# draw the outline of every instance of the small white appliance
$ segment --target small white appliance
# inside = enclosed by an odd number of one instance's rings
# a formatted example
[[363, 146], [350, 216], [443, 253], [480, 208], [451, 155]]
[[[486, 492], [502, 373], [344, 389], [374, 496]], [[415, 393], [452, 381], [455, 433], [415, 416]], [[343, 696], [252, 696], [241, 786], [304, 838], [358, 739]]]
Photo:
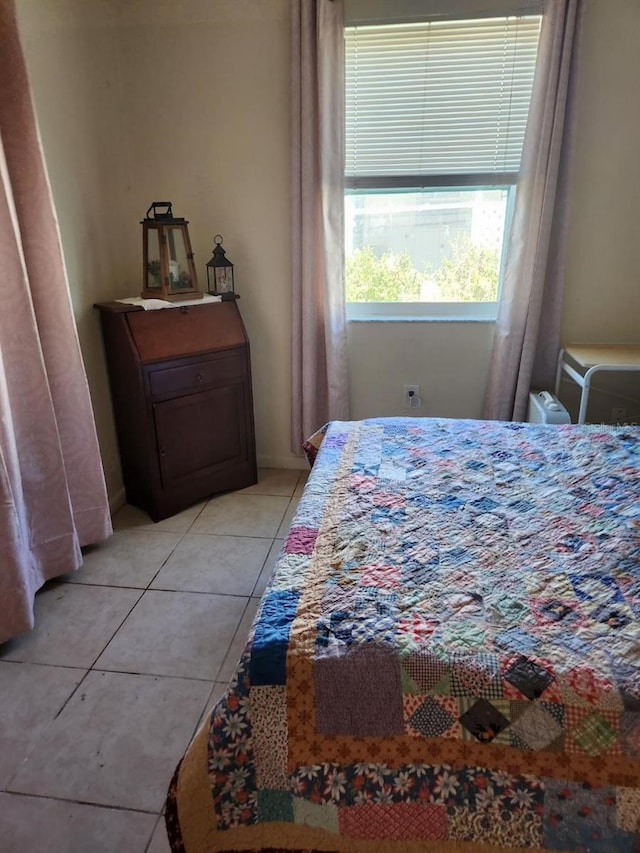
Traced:
[[553, 394], [548, 391], [543, 390], [538, 392], [531, 392], [529, 395], [529, 402], [527, 422], [531, 423], [558, 424], [571, 424], [571, 419], [567, 410]]

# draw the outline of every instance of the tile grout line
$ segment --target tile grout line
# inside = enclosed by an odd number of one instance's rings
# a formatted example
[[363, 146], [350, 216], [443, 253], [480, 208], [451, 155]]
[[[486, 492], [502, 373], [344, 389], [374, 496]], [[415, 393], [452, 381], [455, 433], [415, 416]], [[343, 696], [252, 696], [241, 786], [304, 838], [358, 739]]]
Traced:
[[[208, 593], [195, 591], [181, 590], [169, 590], [155, 589], [151, 590], [150, 586], [154, 581], [171, 556], [192, 528], [211, 501], [211, 497], [204, 504], [187, 529], [180, 537], [174, 547], [142, 592], [135, 603], [92, 664], [89, 671], [103, 672], [116, 672], [122, 674], [128, 674], [147, 675], [155, 677], [172, 677], [176, 678], [181, 676], [174, 676], [160, 675], [156, 673], [126, 673], [120, 670], [100, 669], [96, 668], [96, 663], [105, 651], [120, 629], [140, 602], [146, 592], [150, 592], [158, 591], [171, 593], [176, 592], [190, 593], [196, 595], [201, 595], [222, 594], [220, 593]], [[237, 626], [214, 677], [211, 682], [215, 684], [238, 633], [239, 628], [245, 615], [260, 575], [268, 557], [274, 542], [277, 537], [274, 535], [271, 539], [271, 543], [264, 560], [257, 575], [256, 580], [249, 596], [229, 595], [229, 597], [246, 598], [247, 600], [240, 616]], [[299, 477], [289, 497], [289, 501], [275, 532], [277, 534], [287, 512], [293, 498], [293, 494], [300, 478]], [[191, 680], [209, 682], [211, 679], [202, 679], [194, 678]], [[258, 538], [269, 539], [269, 537], [236, 537], [239, 538]], [[204, 707], [199, 718], [199, 720], [204, 712]], [[225, 535], [223, 534], [212, 534], [215, 535]], [[88, 675], [88, 671], [83, 679]], [[71, 695], [67, 701], [71, 700]]]
[[[158, 575], [162, 570], [168, 561], [175, 552], [187, 534], [190, 527], [179, 538], [170, 552], [166, 557], [150, 580], [145, 589], [145, 592], [149, 590], [150, 586]], [[200, 514], [199, 512], [194, 521], [198, 518]], [[204, 509], [204, 505], [201, 511], [201, 513]]]
[[[140, 602], [154, 579], [178, 546], [190, 528], [188, 528], [179, 538], [174, 547], [164, 561], [147, 586], [141, 590], [140, 594], [135, 602], [99, 653], [75, 689], [67, 699], [63, 706], [55, 716], [54, 720], [58, 718], [71, 699], [76, 693], [78, 689], [84, 682], [88, 676], [89, 672], [98, 672], [103, 670], [95, 669], [95, 665], [126, 621]], [[202, 512], [207, 504], [205, 503], [194, 519], [192, 525]], [[109, 587], [113, 589], [118, 587]], [[140, 588], [132, 588], [137, 590]]]
[[107, 809], [113, 811], [122, 811], [154, 816], [162, 815], [162, 811], [152, 810], [108, 804], [86, 800], [76, 799], [33, 793], [28, 793], [23, 791], [13, 790], [6, 788], [2, 793], [15, 797], [16, 796], [32, 798], [42, 800], [49, 800], [65, 804], [73, 803], [71, 804]]
[[115, 630], [111, 635], [93, 662], [89, 667], [83, 678], [79, 683], [74, 691], [70, 695], [57, 714], [55, 715], [54, 720], [58, 718], [75, 694], [79, 688], [84, 682], [90, 672], [94, 671], [95, 665], [108, 646], [140, 601], [145, 593], [146, 589], [133, 588], [140, 593], [132, 606]]
[[227, 647], [226, 651], [216, 672], [214, 683], [217, 681], [221, 670], [225, 663], [228, 655], [232, 647], [243, 620], [251, 599], [248, 598], [239, 619], [235, 630]]
[[156, 679], [160, 678], [165, 679], [170, 679], [210, 684], [215, 683], [215, 678], [207, 678], [195, 676], [186, 676], [154, 672], [137, 671], [133, 671], [118, 669], [110, 669], [102, 667], [90, 670], [86, 673], [93, 672], [99, 674], [115, 674], [129, 676], [152, 678]]
[[255, 581], [252, 587], [250, 597], [254, 597], [255, 590], [266, 564], [268, 560], [274, 545], [276, 541], [276, 537], [273, 537], [270, 542], [270, 544]]
[[160, 813], [157, 820], [154, 825], [148, 840], [144, 848], [144, 853], [148, 853], [149, 850], [152, 843], [158, 826], [161, 821], [164, 823], [164, 818], [163, 809]]

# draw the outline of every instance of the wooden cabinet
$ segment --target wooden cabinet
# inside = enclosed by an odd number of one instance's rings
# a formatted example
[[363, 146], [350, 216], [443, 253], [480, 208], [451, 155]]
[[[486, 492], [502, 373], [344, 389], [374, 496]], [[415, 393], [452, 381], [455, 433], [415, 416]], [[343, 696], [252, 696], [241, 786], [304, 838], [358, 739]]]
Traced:
[[249, 344], [236, 301], [147, 310], [118, 302], [97, 304], [100, 312], [127, 502], [146, 510], [155, 521], [167, 517], [212, 494], [246, 487], [257, 482]]

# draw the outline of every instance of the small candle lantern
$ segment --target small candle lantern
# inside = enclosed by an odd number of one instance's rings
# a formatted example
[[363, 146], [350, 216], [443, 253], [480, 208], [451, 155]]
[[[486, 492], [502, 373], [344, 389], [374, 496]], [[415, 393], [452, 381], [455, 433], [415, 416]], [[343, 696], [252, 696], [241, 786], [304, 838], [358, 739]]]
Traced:
[[199, 291], [188, 229], [188, 221], [183, 218], [173, 217], [171, 202], [152, 202], [142, 223], [143, 229], [143, 283], [142, 298], [154, 298], [172, 301], [202, 298], [203, 294]]
[[233, 264], [226, 258], [225, 251], [222, 247], [223, 237], [217, 234], [214, 238], [214, 247], [212, 257], [206, 264], [207, 270], [208, 292], [215, 295], [220, 295], [223, 299], [231, 299], [235, 298]]

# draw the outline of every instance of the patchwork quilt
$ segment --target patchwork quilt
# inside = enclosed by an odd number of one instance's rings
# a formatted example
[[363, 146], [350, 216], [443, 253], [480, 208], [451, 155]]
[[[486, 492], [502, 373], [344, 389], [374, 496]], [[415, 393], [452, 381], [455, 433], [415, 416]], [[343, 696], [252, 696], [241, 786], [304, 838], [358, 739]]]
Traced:
[[249, 850], [398, 851], [640, 851], [640, 429], [557, 426], [436, 419], [379, 419], [330, 423], [231, 685], [191, 744], [175, 774], [167, 800], [166, 819], [173, 852], [196, 853]]

